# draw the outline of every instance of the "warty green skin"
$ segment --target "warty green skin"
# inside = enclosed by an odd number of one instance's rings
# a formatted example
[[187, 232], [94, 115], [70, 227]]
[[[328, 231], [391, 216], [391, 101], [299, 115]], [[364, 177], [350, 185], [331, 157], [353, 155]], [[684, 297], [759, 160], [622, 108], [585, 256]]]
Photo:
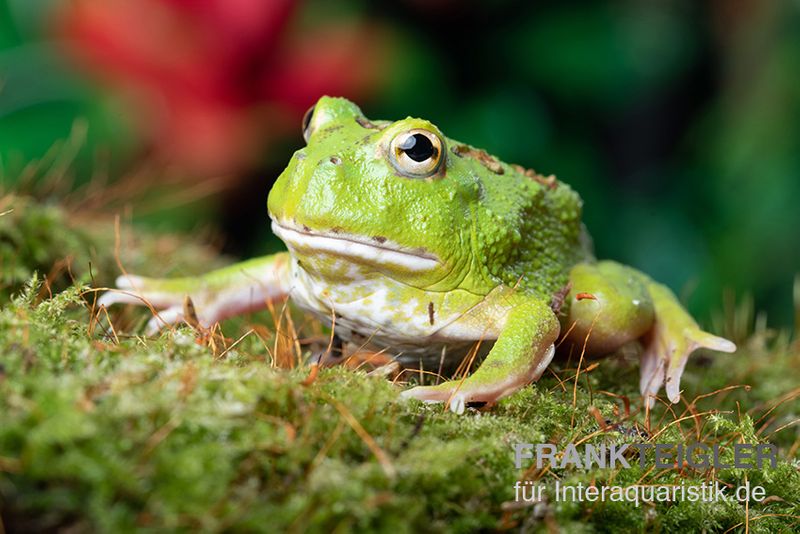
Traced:
[[[539, 378], [553, 356], [555, 342], [563, 333], [564, 343], [600, 356], [638, 339], [643, 344], [641, 388], [645, 401], [651, 403], [665, 381], [670, 401], [679, 401], [679, 380], [689, 354], [701, 346], [724, 351], [736, 350], [731, 342], [702, 332], [668, 289], [639, 272], [611, 261], [596, 262], [581, 222], [581, 198], [568, 185], [500, 161], [477, 149], [447, 138], [431, 122], [410, 117], [397, 122], [367, 120], [356, 105], [344, 99], [324, 97], [315, 106], [306, 127], [307, 146], [297, 151], [269, 193], [268, 208], [273, 230], [287, 244], [288, 252], [252, 260], [197, 278], [158, 280], [126, 275], [117, 281], [122, 292], [108, 292], [100, 301], [105, 306], [116, 302], [147, 303], [162, 311], [150, 322], [151, 331], [182, 320], [184, 297], [191, 296], [201, 323], [208, 325], [237, 313], [263, 308], [269, 300], [287, 296], [328, 323], [335, 316], [335, 333], [345, 339], [366, 339], [410, 361], [463, 357], [464, 347], [480, 339], [492, 346], [481, 366], [466, 379], [406, 390], [403, 396], [446, 403], [458, 413], [470, 402], [494, 402]], [[424, 177], [413, 176], [393, 155], [393, 141], [413, 131], [435, 136], [443, 144], [435, 171]]]

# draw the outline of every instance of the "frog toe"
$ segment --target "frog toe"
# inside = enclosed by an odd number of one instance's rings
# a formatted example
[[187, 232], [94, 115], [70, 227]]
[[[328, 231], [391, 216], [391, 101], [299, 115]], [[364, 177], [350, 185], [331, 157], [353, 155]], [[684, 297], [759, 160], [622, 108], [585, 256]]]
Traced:
[[649, 407], [653, 406], [656, 397], [664, 382], [665, 375], [664, 371], [665, 363], [665, 359], [660, 356], [658, 351], [651, 345], [648, 345], [642, 353], [640, 359], [640, 392]]
[[668, 325], [657, 323], [647, 342], [641, 357], [640, 372], [640, 390], [648, 405], [652, 407], [656, 396], [662, 385], [666, 383], [666, 394], [670, 402], [674, 404], [680, 402], [680, 381], [687, 362], [692, 353], [701, 348], [730, 353], [736, 351], [736, 345], [727, 339], [712, 335], [697, 328], [687, 328], [682, 331], [671, 331]]
[[143, 298], [139, 296], [136, 288], [142, 287], [142, 278], [134, 275], [125, 275], [117, 278], [115, 282], [116, 289], [111, 289], [105, 292], [97, 301], [97, 306], [107, 308], [114, 304], [144, 304]]
[[677, 348], [670, 359], [666, 367], [665, 377], [667, 398], [674, 404], [680, 401], [680, 380], [689, 357], [693, 352], [700, 348], [705, 348], [716, 351], [730, 353], [735, 352], [737, 346], [732, 342], [724, 338], [718, 337], [698, 329], [688, 329], [684, 334], [684, 339], [676, 344]]
[[115, 290], [109, 290], [98, 299], [96, 304], [98, 308], [102, 307], [107, 308], [115, 304], [143, 304], [141, 297], [139, 297], [131, 292]]
[[452, 390], [448, 388], [446, 389], [439, 386], [418, 386], [401, 392], [400, 397], [404, 399], [414, 399], [429, 403], [444, 402], [448, 400], [452, 394]]
[[114, 304], [131, 304], [154, 307], [159, 309], [180, 306], [183, 300], [183, 293], [179, 291], [164, 290], [165, 281], [133, 275], [124, 275], [117, 278], [115, 282], [116, 288], [105, 292], [97, 301], [98, 306], [108, 307]]
[[148, 322], [145, 328], [145, 333], [148, 335], [153, 335], [157, 333], [161, 330], [182, 321], [184, 317], [183, 309], [180, 307], [173, 307], [155, 313], [153, 317]]
[[[464, 413], [468, 402], [474, 402], [468, 399], [468, 395], [463, 392], [449, 388], [441, 388], [438, 386], [420, 386], [401, 392], [401, 398], [412, 398], [427, 403], [436, 403], [445, 402], [450, 411], [459, 415]], [[449, 383], [445, 383], [444, 385], [449, 385]], [[457, 383], [454, 387], [458, 387]]]

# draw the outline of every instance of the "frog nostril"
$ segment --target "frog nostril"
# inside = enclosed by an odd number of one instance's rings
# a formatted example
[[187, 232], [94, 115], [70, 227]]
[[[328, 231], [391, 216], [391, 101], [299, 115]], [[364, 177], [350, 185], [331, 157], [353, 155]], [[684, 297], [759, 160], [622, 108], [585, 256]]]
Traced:
[[328, 160], [333, 164], [335, 165], [339, 165], [341, 164], [341, 160], [339, 157], [333, 156]]

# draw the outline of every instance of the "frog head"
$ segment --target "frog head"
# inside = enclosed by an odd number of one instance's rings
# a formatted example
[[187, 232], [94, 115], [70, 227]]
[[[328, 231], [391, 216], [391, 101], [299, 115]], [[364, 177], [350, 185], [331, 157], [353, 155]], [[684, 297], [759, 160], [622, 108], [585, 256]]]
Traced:
[[[302, 123], [306, 146], [296, 152], [268, 195], [268, 208], [274, 232], [283, 240], [303, 268], [316, 275], [329, 278], [361, 277], [382, 275], [418, 288], [448, 290], [459, 287], [484, 293], [497, 285], [498, 279], [514, 277], [512, 266], [536, 246], [522, 242], [527, 231], [549, 226], [542, 239], [565, 234], [556, 226], [571, 225], [566, 233], [575, 238], [580, 202], [576, 196], [567, 199], [573, 210], [547, 205], [553, 189], [480, 151], [445, 137], [431, 121], [410, 117], [394, 122], [368, 120], [356, 105], [346, 99], [323, 97], [307, 113]], [[562, 214], [545, 214], [554, 208], [562, 209]], [[562, 218], [561, 222], [553, 222], [551, 215]]]

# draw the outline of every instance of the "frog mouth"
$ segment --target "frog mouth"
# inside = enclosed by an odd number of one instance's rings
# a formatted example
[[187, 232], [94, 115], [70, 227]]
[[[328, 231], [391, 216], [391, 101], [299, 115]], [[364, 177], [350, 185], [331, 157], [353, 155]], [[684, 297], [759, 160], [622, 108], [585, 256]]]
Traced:
[[440, 266], [441, 260], [436, 256], [426, 251], [408, 249], [380, 237], [372, 238], [376, 242], [370, 242], [370, 238], [341, 232], [327, 232], [315, 231], [305, 227], [298, 227], [273, 220], [271, 226], [273, 231], [291, 250], [308, 251], [315, 253], [328, 254], [347, 258], [359, 263], [373, 264], [390, 266], [414, 272], [430, 271]]

